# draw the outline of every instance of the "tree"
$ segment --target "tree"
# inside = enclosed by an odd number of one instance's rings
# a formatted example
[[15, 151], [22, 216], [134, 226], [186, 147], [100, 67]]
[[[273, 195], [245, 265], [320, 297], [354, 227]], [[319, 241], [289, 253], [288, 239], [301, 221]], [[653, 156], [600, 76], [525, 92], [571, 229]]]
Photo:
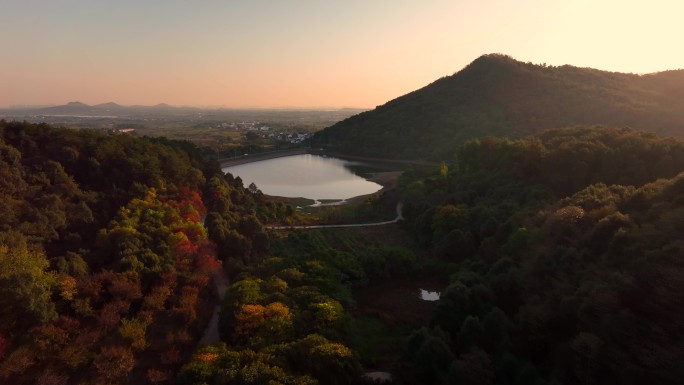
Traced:
[[316, 334], [311, 334], [300, 340], [293, 342], [290, 346], [290, 350], [288, 354], [288, 361], [293, 368], [305, 373], [309, 373], [314, 377], [322, 384], [340, 385], [352, 383], [358, 379], [361, 374], [361, 367], [354, 354], [350, 349], [342, 344], [330, 341], [324, 337]]
[[42, 252], [28, 249], [25, 243], [10, 247], [0, 244], [0, 328], [7, 331], [18, 322], [28, 326], [31, 322], [45, 322], [54, 319], [57, 315], [54, 304], [51, 299], [51, 294], [57, 282], [55, 274], [47, 270], [49, 263]]
[[254, 304], [245, 304], [240, 307], [235, 315], [234, 335], [238, 341], [248, 341], [250, 345], [268, 345], [278, 343], [288, 336], [292, 326], [292, 315], [288, 307], [278, 301], [265, 306]]
[[100, 353], [95, 359], [93, 363], [96, 369], [100, 380], [104, 383], [117, 383], [126, 378], [135, 365], [135, 360], [131, 350], [121, 346], [106, 346], [101, 348]]
[[144, 349], [147, 345], [146, 334], [147, 323], [142, 320], [138, 319], [123, 319], [119, 328], [119, 331], [122, 337], [126, 339], [130, 344], [131, 348], [135, 350], [140, 350]]
[[453, 384], [476, 385], [485, 385], [493, 383], [494, 377], [494, 372], [489, 355], [480, 349], [473, 352], [461, 355], [458, 360], [453, 361], [446, 376], [445, 383]]
[[450, 364], [453, 360], [454, 356], [447, 342], [438, 335], [427, 337], [415, 354], [415, 362], [416, 367], [421, 373], [426, 383], [438, 383], [439, 379], [447, 373]]

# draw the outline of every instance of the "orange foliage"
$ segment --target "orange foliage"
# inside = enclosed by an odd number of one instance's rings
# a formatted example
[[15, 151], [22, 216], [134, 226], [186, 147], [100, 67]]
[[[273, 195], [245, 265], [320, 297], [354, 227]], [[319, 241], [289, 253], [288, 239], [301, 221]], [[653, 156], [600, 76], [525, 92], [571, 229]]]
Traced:
[[86, 276], [79, 279], [77, 283], [77, 291], [86, 297], [94, 298], [92, 299], [97, 300], [100, 298], [102, 291], [102, 283], [99, 276]]
[[290, 313], [289, 308], [283, 304], [279, 302], [275, 302], [270, 304], [266, 306], [266, 318], [281, 317], [289, 317]]
[[265, 320], [266, 310], [264, 306], [256, 304], [245, 304], [240, 307], [235, 317], [236, 321], [235, 332], [237, 336], [246, 337], [254, 333], [260, 327], [264, 324]]
[[20, 346], [20, 347], [11, 352], [3, 361], [0, 366], [0, 379], [9, 377], [16, 374], [27, 372], [25, 371], [34, 365], [36, 361], [34, 352], [28, 346]]
[[198, 192], [190, 190], [187, 186], [179, 187], [175, 193], [175, 199], [171, 199], [165, 202], [177, 209], [183, 219], [194, 222], [199, 222], [202, 216], [206, 214], [207, 211], [201, 197]]
[[120, 346], [106, 346], [101, 349], [100, 354], [95, 358], [94, 365], [98, 372], [99, 377], [107, 382], [116, 382], [128, 375], [128, 374], [133, 368], [135, 364], [133, 353], [127, 348]]
[[219, 357], [218, 354], [207, 352], [209, 353], [205, 353], [197, 354], [195, 357], [195, 358], [201, 361], [206, 361], [208, 362], [216, 360]]
[[177, 314], [181, 315], [186, 325], [191, 324], [196, 318], [196, 312], [195, 308], [199, 295], [199, 289], [194, 286], [187, 285], [182, 287], [180, 296], [178, 301], [178, 305], [173, 309]]
[[195, 256], [195, 262], [197, 270], [202, 273], [208, 276], [218, 271], [221, 267], [221, 263], [216, 257], [216, 250], [215, 245], [212, 243], [201, 249]]
[[139, 279], [136, 274], [122, 273], [114, 274], [108, 276], [109, 283], [107, 287], [108, 291], [116, 298], [120, 298], [125, 301], [129, 302], [135, 300], [140, 299], [142, 295]]
[[69, 332], [73, 332], [78, 330], [81, 324], [79, 320], [75, 318], [64, 315], [60, 316], [57, 322], [58, 326], [64, 330]]
[[118, 306], [114, 303], [107, 303], [102, 309], [98, 317], [98, 322], [101, 327], [106, 331], [111, 330], [117, 327], [120, 321], [120, 315], [118, 310]]
[[165, 284], [161, 286], [154, 287], [148, 295], [146, 295], [143, 301], [143, 309], [157, 310], [158, 311], [164, 309], [166, 300], [168, 299], [172, 292], [171, 288]]
[[64, 330], [52, 324], [43, 324], [31, 330], [31, 334], [38, 354], [48, 354], [64, 345], [68, 340], [68, 333]]
[[282, 319], [286, 320], [292, 317], [289, 308], [280, 302], [275, 302], [265, 306], [254, 304], [246, 304], [241, 306], [236, 315], [236, 319], [235, 334], [240, 337], [247, 337], [255, 333], [268, 321], [274, 319]]
[[62, 298], [69, 301], [72, 300], [77, 291], [76, 289], [77, 285], [76, 279], [68, 275], [63, 275], [59, 277], [58, 284], [60, 295]]
[[193, 244], [187, 237], [183, 237], [186, 239], [182, 239], [172, 246], [174, 247], [174, 252], [177, 257], [190, 257], [197, 253], [198, 249], [197, 245]]

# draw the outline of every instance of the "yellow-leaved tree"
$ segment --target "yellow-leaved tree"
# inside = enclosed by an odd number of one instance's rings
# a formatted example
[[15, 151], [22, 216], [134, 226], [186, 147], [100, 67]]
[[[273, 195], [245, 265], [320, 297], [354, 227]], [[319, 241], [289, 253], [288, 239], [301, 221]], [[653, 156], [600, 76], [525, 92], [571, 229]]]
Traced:
[[0, 330], [8, 330], [20, 322], [28, 327], [30, 323], [50, 321], [57, 316], [54, 303], [51, 298], [52, 292], [57, 282], [55, 272], [48, 271], [49, 263], [42, 251], [28, 249], [25, 241], [21, 240], [10, 245], [4, 241], [5, 237], [0, 237], [3, 241], [0, 246]]

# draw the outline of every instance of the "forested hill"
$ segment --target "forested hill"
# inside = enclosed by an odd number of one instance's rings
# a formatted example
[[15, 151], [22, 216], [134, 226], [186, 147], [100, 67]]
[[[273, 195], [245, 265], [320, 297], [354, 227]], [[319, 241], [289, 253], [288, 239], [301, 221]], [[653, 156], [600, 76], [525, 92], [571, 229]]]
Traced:
[[[245, 190], [240, 179], [222, 175], [217, 163], [203, 160], [194, 145], [186, 142], [108, 134], [99, 131], [59, 129], [46, 125], [0, 121], [0, 384], [76, 384], [169, 383], [194, 349], [214, 305], [211, 280], [223, 260], [248, 260], [263, 252], [266, 239], [260, 220], [286, 214], [284, 205], [266, 203], [258, 189]], [[203, 215], [207, 218], [210, 232], [201, 224]]]
[[684, 136], [684, 70], [669, 71], [645, 75], [615, 73], [566, 65], [557, 67], [520, 62], [503, 55], [493, 54], [480, 57], [456, 74], [442, 78], [423, 88], [393, 100], [373, 110], [356, 115], [323, 130], [314, 137], [313, 144], [348, 153], [401, 158], [442, 160], [451, 158], [450, 154], [465, 140], [489, 135], [502, 137], [517, 138], [536, 133], [549, 128], [565, 127], [580, 124], [602, 124], [612, 126], [627, 126], [668, 136]]
[[547, 131], [537, 136], [513, 141], [491, 137], [466, 143], [458, 150], [456, 164], [446, 165], [426, 176], [415, 170], [404, 174], [400, 183], [407, 222], [422, 244], [432, 249], [434, 256], [453, 263], [450, 285], [444, 290], [428, 324], [411, 335], [406, 350], [415, 378], [404, 383], [446, 384], [679, 384], [684, 373], [684, 313], [672, 310], [684, 307], [684, 243], [682, 239], [684, 220], [684, 142], [632, 130], [601, 127], [584, 127]]

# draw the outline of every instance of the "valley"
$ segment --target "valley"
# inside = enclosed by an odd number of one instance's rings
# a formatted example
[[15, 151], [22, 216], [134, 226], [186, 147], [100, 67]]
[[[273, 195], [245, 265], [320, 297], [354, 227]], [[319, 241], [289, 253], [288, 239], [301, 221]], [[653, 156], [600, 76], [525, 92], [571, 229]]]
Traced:
[[[568, 66], [554, 67], [519, 62], [504, 55], [485, 55], [458, 72], [370, 111], [240, 111], [231, 120], [204, 110], [130, 107], [126, 112], [132, 121], [166, 109], [169, 119], [130, 131], [104, 130], [90, 119], [111, 119], [121, 106], [71, 103], [67, 128], [40, 122], [45, 117], [63, 119], [53, 106], [34, 113], [35, 122], [0, 119], [0, 382], [16, 384], [345, 384], [372, 383], [370, 373], [396, 384], [676, 384], [681, 380], [684, 355], [681, 306], [684, 287], [684, 154], [681, 70], [647, 75], [621, 74]], [[261, 127], [276, 129], [278, 118], [284, 133], [316, 132], [298, 143], [268, 137]]]

